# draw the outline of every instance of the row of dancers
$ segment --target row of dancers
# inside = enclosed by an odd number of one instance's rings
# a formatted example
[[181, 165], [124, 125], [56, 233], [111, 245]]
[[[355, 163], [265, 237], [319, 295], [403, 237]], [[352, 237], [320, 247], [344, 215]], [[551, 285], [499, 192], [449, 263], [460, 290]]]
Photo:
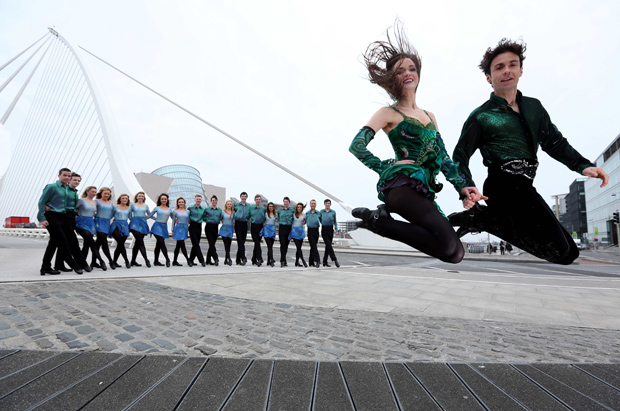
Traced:
[[[81, 197], [77, 197], [77, 188], [81, 181], [81, 176], [65, 168], [59, 170], [58, 182], [46, 186], [40, 199], [38, 219], [48, 230], [50, 237], [41, 268], [41, 275], [55, 275], [73, 270], [80, 274], [93, 268], [112, 269], [122, 267], [118, 261], [121, 256], [127, 268], [143, 266], [136, 260], [140, 253], [147, 267], [151, 267], [143, 238], [150, 233], [156, 240], [153, 266], [182, 266], [178, 261], [179, 253], [184, 256], [189, 267], [193, 266], [196, 257], [200, 265], [220, 265], [215, 243], [220, 235], [225, 247], [224, 264], [232, 265], [230, 250], [234, 232], [237, 243], [236, 264], [246, 265], [245, 245], [249, 227], [254, 245], [251, 263], [259, 267], [264, 263], [261, 246], [262, 237], [267, 245], [267, 265], [274, 267], [273, 247], [276, 237], [276, 223], [279, 223], [280, 265], [285, 268], [289, 241], [293, 240], [296, 246], [296, 266], [308, 266], [303, 255], [302, 246], [305, 235], [304, 225], [308, 226], [308, 238], [310, 245], [310, 266], [320, 267], [321, 260], [318, 249], [319, 227], [325, 244], [323, 266], [330, 267], [328, 256], [339, 267], [332, 244], [334, 232], [338, 231], [335, 211], [331, 209], [331, 201], [326, 199], [322, 210], [316, 210], [316, 200], [310, 200], [310, 210], [304, 213], [305, 205], [299, 202], [292, 209], [289, 197], [284, 197], [282, 206], [277, 211], [273, 201], [263, 207], [261, 195], [256, 195], [254, 204], [247, 203], [247, 192], [242, 192], [238, 204], [228, 199], [222, 209], [218, 207], [218, 198], [214, 195], [210, 198], [211, 206], [202, 208], [202, 195], [195, 194], [195, 205], [188, 207], [184, 198], [177, 197], [175, 207], [170, 207], [168, 194], [163, 193], [158, 197], [156, 207], [150, 211], [144, 191], [136, 193], [132, 202], [128, 194], [120, 194], [114, 204], [110, 188], [86, 187]], [[176, 242], [171, 264], [165, 241], [169, 236], [168, 219], [172, 220], [172, 237]], [[205, 260], [200, 245], [203, 223], [209, 246]], [[130, 262], [125, 244], [131, 232], [135, 241]], [[112, 257], [107, 241], [107, 237], [113, 237], [117, 244]], [[189, 256], [185, 242], [189, 235], [192, 245]], [[75, 232], [83, 238], [84, 244], [81, 250]], [[51, 263], [55, 250], [58, 250], [54, 267]], [[92, 254], [91, 264], [86, 262], [90, 250]], [[147, 219], [155, 219], [151, 228], [147, 223]], [[159, 262], [160, 255], [164, 256], [164, 262]]]

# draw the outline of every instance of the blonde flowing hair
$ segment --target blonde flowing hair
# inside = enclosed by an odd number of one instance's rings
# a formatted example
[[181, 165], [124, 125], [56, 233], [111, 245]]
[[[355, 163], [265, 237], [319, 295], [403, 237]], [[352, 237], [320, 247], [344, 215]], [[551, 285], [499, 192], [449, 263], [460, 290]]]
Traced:
[[[230, 215], [232, 216], [234, 212], [234, 206], [233, 201], [229, 199], [229, 200], [226, 201], [224, 206], [223, 211], [224, 212], [228, 215]], [[227, 211], [227, 207], [230, 202], [231, 206], [231, 210], [229, 214]]]

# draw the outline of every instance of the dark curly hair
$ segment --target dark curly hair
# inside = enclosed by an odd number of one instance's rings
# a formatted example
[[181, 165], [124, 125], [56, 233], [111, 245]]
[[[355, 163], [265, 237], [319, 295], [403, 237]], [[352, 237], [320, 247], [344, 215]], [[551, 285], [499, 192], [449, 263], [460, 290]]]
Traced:
[[494, 58], [503, 53], [507, 52], [511, 52], [519, 56], [521, 68], [523, 65], [523, 61], [525, 58], [526, 44], [521, 40], [513, 41], [506, 38], [502, 38], [495, 48], [488, 48], [484, 55], [482, 60], [478, 67], [486, 74], [489, 76], [491, 64]]
[[[370, 44], [365, 52], [363, 53], [364, 63], [368, 70], [369, 81], [380, 86], [396, 101], [401, 97], [403, 85], [397, 81], [397, 72], [394, 68], [398, 62], [406, 58], [410, 58], [416, 67], [419, 76], [421, 72], [421, 59], [416, 49], [411, 45], [407, 39], [400, 21], [396, 20], [394, 26], [386, 30], [387, 41], [376, 41]], [[393, 32], [390, 36], [390, 30]]]

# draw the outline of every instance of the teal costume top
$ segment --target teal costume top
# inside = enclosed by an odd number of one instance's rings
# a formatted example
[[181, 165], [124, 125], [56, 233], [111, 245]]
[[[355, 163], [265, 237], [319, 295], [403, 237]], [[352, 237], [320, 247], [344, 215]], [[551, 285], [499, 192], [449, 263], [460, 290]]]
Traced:
[[49, 184], [44, 188], [38, 204], [38, 211], [37, 218], [39, 222], [46, 221], [45, 212], [45, 206], [51, 207], [49, 211], [59, 213], [65, 213], [66, 209], [67, 197], [73, 193], [68, 190], [68, 185], [64, 185], [59, 181], [54, 182], [56, 183]]
[[595, 166], [574, 149], [562, 135], [555, 125], [551, 122], [550, 117], [538, 99], [523, 96], [521, 92], [517, 91], [517, 101], [520, 113], [513, 110], [505, 99], [492, 93], [489, 100], [472, 112], [464, 124], [460, 138], [455, 148], [453, 155], [454, 160], [458, 162], [467, 182], [467, 186], [475, 186], [469, 167], [469, 159], [478, 148], [483, 158], [483, 164], [488, 167], [499, 166], [507, 161], [523, 159], [528, 160], [537, 160], [536, 154], [539, 147], [553, 158], [564, 164], [570, 169], [581, 174], [584, 169]]
[[246, 222], [248, 219], [250, 215], [250, 208], [251, 208], [250, 204], [246, 203], [245, 205], [240, 202], [234, 205], [234, 215], [235, 221], [239, 221]]
[[142, 218], [146, 219], [150, 213], [149, 207], [146, 204], [142, 207], [137, 206], [135, 203], [132, 203], [130, 209], [131, 207], [131, 212], [133, 216], [133, 217]]
[[78, 190], [71, 187], [71, 186], [67, 185], [67, 191], [66, 210], [69, 211], [76, 212], [77, 210], [77, 204], [79, 200], [78, 191]]
[[88, 217], [93, 218], [96, 214], [96, 206], [95, 204], [91, 204], [84, 198], [80, 198], [77, 203], [76, 208], [77, 206], [78, 215], [82, 217]]
[[[391, 107], [405, 118], [387, 134], [395, 154], [395, 159], [391, 159], [382, 161], [371, 153], [366, 147], [374, 137], [375, 133], [371, 128], [365, 127], [357, 134], [350, 146], [349, 151], [354, 155], [365, 165], [378, 173], [380, 177], [377, 184], [378, 196], [380, 200], [385, 201], [381, 188], [389, 181], [401, 175], [420, 181], [428, 190], [427, 197], [434, 201], [435, 196], [444, 186], [436, 181], [436, 177], [440, 171], [444, 174], [447, 180], [459, 191], [466, 186], [466, 181], [459, 168], [450, 158], [446, 151], [444, 143], [432, 120], [425, 125], [415, 118], [407, 116], [394, 107]], [[394, 164], [402, 160], [410, 160], [414, 163]]]
[[212, 205], [204, 210], [203, 219], [203, 221], [209, 224], [219, 224], [223, 217], [223, 210], [218, 207], [213, 208]]
[[251, 206], [251, 207], [249, 212], [250, 216], [251, 223], [256, 224], [263, 224], [265, 221], [265, 215], [266, 211], [265, 207], [261, 205], [261, 206], [257, 207], [256, 205]]
[[203, 217], [205, 210], [204, 208], [193, 205], [193, 206], [188, 207], [187, 209], [189, 213], [189, 220], [196, 223], [202, 223], [203, 221]]
[[283, 207], [278, 210], [277, 215], [280, 225], [292, 225], [293, 221], [294, 212], [293, 208], [290, 207], [286, 209]]
[[132, 209], [130, 205], [126, 210], [122, 210], [114, 205], [113, 217], [115, 221], [126, 221], [130, 219], [131, 217]]
[[330, 208], [329, 212], [324, 209], [319, 212], [319, 220], [323, 226], [333, 226], [337, 233], [338, 229], [336, 218], [336, 214], [334, 210]]
[[306, 212], [306, 224], [308, 228], [318, 228], [320, 224], [320, 212], [315, 209], [314, 213], [310, 210]]

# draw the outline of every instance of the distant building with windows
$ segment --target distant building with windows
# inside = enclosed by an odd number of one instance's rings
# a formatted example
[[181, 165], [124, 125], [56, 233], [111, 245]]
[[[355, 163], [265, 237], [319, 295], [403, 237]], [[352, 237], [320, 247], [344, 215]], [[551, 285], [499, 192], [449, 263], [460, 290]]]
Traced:
[[596, 238], [599, 244], [605, 245], [614, 244], [618, 244], [617, 232], [613, 223], [613, 212], [620, 210], [620, 134], [614, 140], [595, 161], [595, 165], [602, 168], [606, 171], [610, 178], [608, 185], [604, 188], [600, 188], [601, 180], [593, 178], [587, 179], [584, 184], [587, 214], [587, 238], [591, 243]]
[[565, 208], [565, 212], [561, 214], [560, 222], [567, 231], [576, 239], [583, 239], [585, 234], [587, 238], [587, 219], [586, 202], [584, 184], [587, 178], [578, 178], [570, 185], [568, 194], [563, 199], [562, 203], [564, 203]]
[[226, 200], [226, 188], [208, 184], [203, 184], [200, 173], [196, 168], [186, 165], [175, 164], [177, 165], [169, 165], [158, 168], [151, 173], [137, 173], [135, 176], [147, 195], [155, 202], [161, 193], [168, 193], [170, 202], [174, 206], [178, 197], [183, 197], [186, 201], [188, 207], [195, 204], [194, 200], [195, 194], [201, 194], [206, 204], [210, 204], [209, 200], [212, 195], [216, 195], [220, 201]]

